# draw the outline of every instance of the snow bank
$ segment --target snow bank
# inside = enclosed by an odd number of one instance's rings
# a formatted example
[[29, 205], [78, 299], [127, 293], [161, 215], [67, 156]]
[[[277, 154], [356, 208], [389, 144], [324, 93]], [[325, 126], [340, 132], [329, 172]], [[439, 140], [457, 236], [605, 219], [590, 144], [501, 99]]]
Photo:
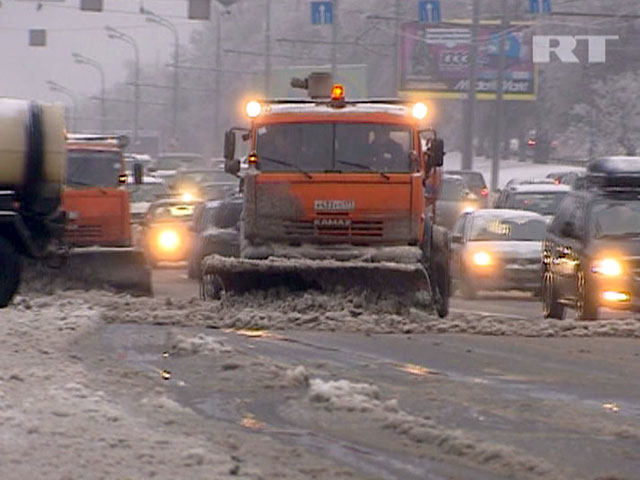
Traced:
[[447, 429], [437, 425], [430, 417], [413, 415], [400, 409], [395, 399], [384, 400], [378, 386], [362, 383], [353, 383], [347, 380], [327, 381], [319, 379], [311, 379], [307, 398], [310, 403], [327, 411], [337, 413], [344, 412], [365, 415], [377, 423], [381, 428], [386, 429], [416, 444], [428, 445], [437, 449], [440, 453], [464, 459], [488, 467], [497, 472], [518, 478], [556, 479], [553, 467], [541, 460], [522, 453], [512, 448], [479, 439], [461, 431]]
[[295, 330], [311, 330], [380, 333], [462, 333], [495, 336], [555, 337], [619, 337], [640, 338], [640, 321], [636, 319], [589, 321], [566, 320], [562, 321], [539, 318], [527, 320], [505, 316], [452, 312], [446, 319], [441, 319], [429, 311], [404, 303], [401, 299], [381, 295], [338, 293], [332, 295], [310, 291], [300, 292], [275, 290], [228, 297], [218, 302], [204, 302], [196, 299], [186, 300], [166, 300], [143, 298], [135, 298], [119, 295], [96, 295], [80, 293], [94, 298], [96, 305], [104, 308], [102, 319], [109, 323], [132, 323], [240, 329]]

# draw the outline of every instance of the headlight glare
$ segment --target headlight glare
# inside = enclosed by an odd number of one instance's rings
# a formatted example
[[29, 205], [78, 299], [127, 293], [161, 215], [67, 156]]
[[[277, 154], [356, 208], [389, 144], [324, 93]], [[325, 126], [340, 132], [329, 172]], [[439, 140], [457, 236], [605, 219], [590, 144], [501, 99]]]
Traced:
[[173, 251], [179, 246], [180, 242], [180, 237], [175, 231], [171, 230], [166, 230], [161, 232], [158, 236], [158, 244], [161, 249], [167, 251]]
[[622, 267], [619, 261], [613, 258], [607, 258], [594, 262], [592, 269], [592, 271], [599, 274], [612, 277], [621, 275], [623, 271]]
[[473, 261], [475, 265], [480, 266], [487, 266], [491, 264], [491, 257], [488, 253], [484, 252], [478, 252], [473, 255]]

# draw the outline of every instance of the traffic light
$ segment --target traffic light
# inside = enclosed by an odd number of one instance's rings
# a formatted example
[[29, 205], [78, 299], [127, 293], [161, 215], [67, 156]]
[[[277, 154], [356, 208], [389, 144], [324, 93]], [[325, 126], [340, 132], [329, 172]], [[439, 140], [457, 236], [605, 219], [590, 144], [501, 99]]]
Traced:
[[205, 20], [209, 20], [211, 12], [211, 0], [189, 0], [188, 11], [188, 19]]
[[42, 29], [29, 29], [29, 46], [42, 47], [46, 46], [46, 30]]
[[81, 0], [80, 3], [80, 10], [85, 11], [90, 11], [99, 12], [103, 11], [103, 0]]

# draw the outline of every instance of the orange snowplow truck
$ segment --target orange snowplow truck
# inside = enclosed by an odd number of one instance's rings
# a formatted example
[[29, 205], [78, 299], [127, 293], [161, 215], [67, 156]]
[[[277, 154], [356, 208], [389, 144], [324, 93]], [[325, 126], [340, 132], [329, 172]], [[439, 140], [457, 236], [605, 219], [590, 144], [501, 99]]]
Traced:
[[274, 287], [285, 282], [288, 287], [330, 289], [337, 286], [380, 290], [402, 295], [419, 292], [428, 293], [439, 316], [447, 316], [450, 286], [449, 265], [449, 242], [446, 230], [431, 224], [430, 218], [438, 191], [445, 144], [426, 123], [428, 107], [421, 103], [412, 105], [396, 100], [347, 100], [342, 85], [332, 85], [329, 77], [312, 74], [308, 79], [291, 83], [309, 90], [310, 99], [250, 102], [245, 109], [252, 125], [247, 129], [232, 128], [225, 136], [225, 158], [227, 172], [240, 174], [240, 163], [235, 157], [236, 131], [243, 131], [243, 138], [250, 143], [247, 169], [243, 176], [243, 209], [240, 229], [241, 258], [206, 257], [203, 261], [202, 293], [206, 298], [218, 298], [224, 291]]
[[[151, 294], [151, 271], [141, 250], [133, 247], [129, 195], [125, 187], [127, 179], [124, 160], [124, 149], [127, 145], [128, 137], [120, 135], [99, 135], [67, 134], [67, 166], [66, 185], [62, 197], [62, 206], [68, 220], [64, 240], [70, 251], [64, 274], [80, 281], [91, 287], [105, 285], [116, 290], [145, 295]], [[140, 166], [136, 166], [136, 179], [141, 183], [142, 171]]]

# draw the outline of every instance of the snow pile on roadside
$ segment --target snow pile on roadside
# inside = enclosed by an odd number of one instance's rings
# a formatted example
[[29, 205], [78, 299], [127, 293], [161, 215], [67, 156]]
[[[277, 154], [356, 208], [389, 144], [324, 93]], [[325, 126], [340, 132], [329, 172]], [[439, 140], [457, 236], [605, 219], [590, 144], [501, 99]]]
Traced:
[[414, 443], [432, 447], [443, 454], [462, 458], [490, 468], [500, 473], [519, 478], [553, 479], [558, 478], [552, 466], [541, 460], [519, 452], [512, 448], [475, 438], [461, 431], [446, 429], [436, 424], [431, 418], [418, 416], [401, 410], [396, 399], [384, 400], [377, 386], [363, 383], [353, 383], [347, 380], [327, 381], [319, 379], [311, 379], [307, 398], [311, 404], [328, 412], [366, 415], [378, 424], [380, 428], [386, 429]]
[[97, 304], [106, 307], [101, 318], [108, 323], [129, 323], [210, 327], [216, 328], [279, 330], [311, 330], [380, 333], [463, 333], [494, 336], [560, 337], [617, 337], [640, 338], [640, 321], [632, 318], [621, 320], [582, 321], [570, 320], [561, 321], [538, 318], [527, 320], [505, 316], [453, 312], [444, 320], [429, 312], [408, 306], [391, 298], [341, 294], [331, 295], [314, 292], [271, 292], [256, 292], [255, 294], [228, 298], [219, 302], [204, 302], [196, 299], [186, 300], [136, 298], [120, 295], [79, 294], [92, 296]]

